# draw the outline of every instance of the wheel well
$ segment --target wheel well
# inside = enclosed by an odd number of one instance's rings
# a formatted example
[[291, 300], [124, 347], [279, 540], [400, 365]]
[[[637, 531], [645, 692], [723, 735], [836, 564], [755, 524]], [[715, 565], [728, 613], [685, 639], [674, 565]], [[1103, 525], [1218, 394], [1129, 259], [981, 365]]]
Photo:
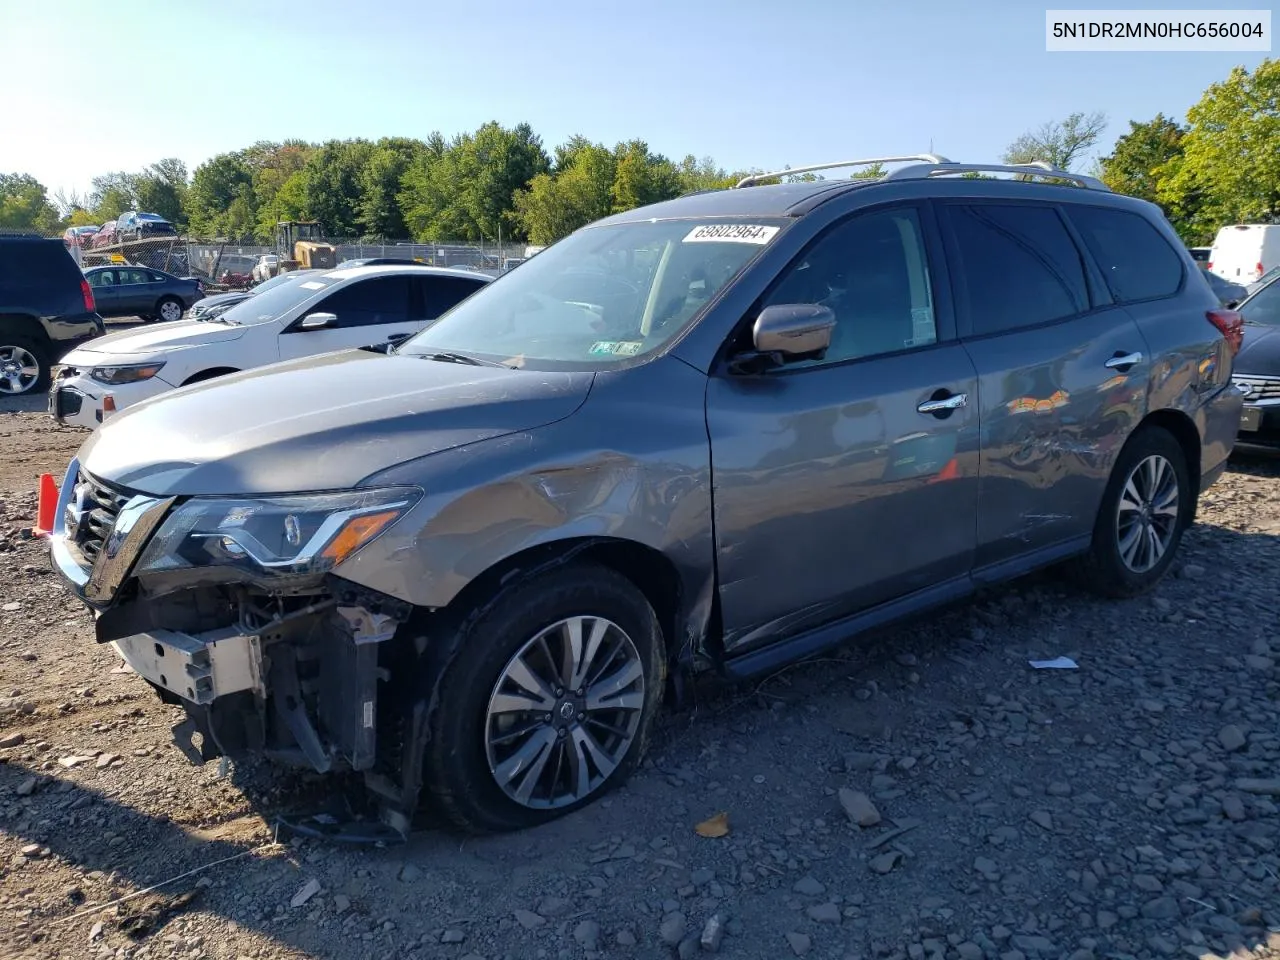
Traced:
[[1139, 426], [1152, 426], [1164, 429], [1176, 439], [1183, 451], [1193, 491], [1193, 502], [1198, 498], [1201, 475], [1201, 439], [1198, 429], [1190, 418], [1185, 413], [1169, 409], [1163, 409], [1150, 413]]
[[216, 377], [233, 373], [239, 372], [236, 368], [222, 367], [204, 370], [192, 375], [183, 381], [183, 386], [208, 380]]
[[657, 615], [668, 655], [675, 656], [680, 632], [677, 620], [681, 608], [682, 594], [679, 575], [673, 563], [660, 551], [633, 541], [609, 538], [586, 537], [568, 539], [529, 548], [504, 559], [468, 583], [450, 603], [449, 608], [461, 611], [483, 604], [513, 579], [576, 560], [592, 562], [611, 569], [625, 577], [643, 593]]
[[9, 334], [24, 336], [46, 347], [51, 343], [44, 327], [36, 317], [22, 314], [2, 314], [0, 318], [0, 331]]

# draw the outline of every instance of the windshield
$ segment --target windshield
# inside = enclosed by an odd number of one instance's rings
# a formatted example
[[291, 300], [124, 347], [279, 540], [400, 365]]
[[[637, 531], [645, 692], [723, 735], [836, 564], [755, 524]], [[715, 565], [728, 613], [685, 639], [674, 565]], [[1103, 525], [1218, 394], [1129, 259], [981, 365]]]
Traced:
[[296, 280], [302, 277], [311, 275], [319, 271], [306, 270], [308, 271], [293, 271], [279, 274], [272, 278], [266, 280], [256, 286], [249, 292], [254, 295], [258, 295], [263, 292], [283, 285]]
[[553, 245], [467, 299], [395, 350], [403, 355], [458, 354], [520, 366], [534, 366], [544, 369], [597, 369], [650, 353], [679, 333], [712, 298], [779, 233], [786, 221], [718, 222], [680, 220], [639, 222], [587, 228]]
[[1275, 280], [1258, 291], [1239, 308], [1246, 322], [1263, 325], [1280, 326], [1280, 280]]
[[255, 290], [254, 295], [233, 306], [217, 318], [221, 321], [249, 325], [264, 323], [272, 321], [299, 305], [322, 294], [325, 289], [337, 283], [339, 279], [320, 276], [289, 277], [296, 282], [283, 283], [270, 289], [264, 289], [265, 284]]

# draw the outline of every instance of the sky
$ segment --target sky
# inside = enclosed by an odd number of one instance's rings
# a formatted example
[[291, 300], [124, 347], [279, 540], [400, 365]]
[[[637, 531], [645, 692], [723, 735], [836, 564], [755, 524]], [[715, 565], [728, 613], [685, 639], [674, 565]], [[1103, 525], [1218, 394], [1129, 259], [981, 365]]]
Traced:
[[[450, 136], [493, 120], [508, 126], [528, 121], [550, 151], [575, 133], [608, 144], [637, 137], [671, 158], [712, 156], [725, 169], [770, 168], [933, 150], [959, 162], [994, 161], [1018, 135], [1075, 112], [1104, 111], [1111, 121], [1097, 152], [1103, 155], [1132, 120], [1147, 120], [1159, 112], [1181, 119], [1210, 83], [1225, 78], [1234, 65], [1256, 68], [1266, 53], [1046, 53], [1044, 5], [1018, 0], [878, 0], [651, 0], [626, 4], [604, 0], [447, 4], [385, 0], [306, 0], [302, 2], [145, 0], [0, 0], [0, 172], [28, 172], [53, 191], [86, 192], [97, 173], [134, 170], [173, 155], [192, 169], [211, 156], [262, 140]], [[1241, 9], [1260, 3], [1196, 1], [1196, 9]]]

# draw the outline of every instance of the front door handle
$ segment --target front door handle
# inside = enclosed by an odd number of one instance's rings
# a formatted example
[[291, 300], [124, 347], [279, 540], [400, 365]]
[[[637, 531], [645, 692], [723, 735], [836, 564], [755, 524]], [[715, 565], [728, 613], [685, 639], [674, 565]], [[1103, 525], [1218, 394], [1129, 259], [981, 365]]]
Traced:
[[961, 393], [937, 399], [933, 399], [919, 403], [917, 410], [922, 414], [934, 414], [958, 409], [967, 406], [967, 394]]
[[1140, 363], [1144, 356], [1139, 352], [1125, 354], [1118, 354], [1105, 361], [1105, 367], [1112, 369], [1126, 369]]

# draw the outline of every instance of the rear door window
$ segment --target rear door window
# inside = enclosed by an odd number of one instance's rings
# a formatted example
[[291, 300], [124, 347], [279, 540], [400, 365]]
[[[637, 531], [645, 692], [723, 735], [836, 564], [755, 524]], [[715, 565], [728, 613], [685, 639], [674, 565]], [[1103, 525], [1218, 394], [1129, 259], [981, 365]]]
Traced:
[[1080, 252], [1054, 206], [1026, 204], [976, 203], [944, 205], [950, 233], [958, 308], [968, 319], [970, 336], [983, 336], [1057, 321], [1085, 312], [1090, 306], [1084, 266]]
[[63, 281], [75, 266], [74, 260], [61, 243], [39, 240], [31, 243], [20, 241], [6, 241], [0, 249], [0, 278], [7, 284], [24, 287], [47, 283], [51, 277]]
[[323, 312], [336, 314], [337, 320], [333, 327], [340, 328], [381, 325], [408, 322], [409, 312], [410, 278], [406, 276], [386, 276], [357, 281], [337, 291], [312, 308], [308, 313]]
[[105, 287], [117, 285], [117, 274], [115, 270], [105, 270], [89, 274], [87, 279], [92, 287]]
[[1168, 297], [1181, 289], [1184, 271], [1182, 258], [1156, 228], [1141, 215], [1122, 210], [1071, 204], [1067, 212], [1101, 271], [1116, 301], [1124, 303]]
[[421, 288], [424, 317], [429, 320], [437, 318], [457, 304], [480, 289], [485, 283], [459, 277], [439, 276], [425, 276], [416, 278]]

